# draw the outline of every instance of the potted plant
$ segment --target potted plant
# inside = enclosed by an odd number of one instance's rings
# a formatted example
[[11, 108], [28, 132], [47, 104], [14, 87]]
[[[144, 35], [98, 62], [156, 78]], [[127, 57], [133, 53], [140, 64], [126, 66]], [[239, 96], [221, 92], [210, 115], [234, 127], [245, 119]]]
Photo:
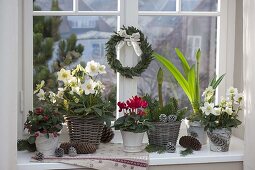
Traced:
[[227, 97], [221, 97], [221, 100], [219, 104], [215, 105], [211, 100], [214, 96], [215, 95], [211, 95], [212, 93], [210, 85], [205, 91], [204, 94], [208, 97], [206, 101], [203, 106], [199, 107], [202, 111], [203, 115], [203, 123], [207, 132], [209, 138], [211, 151], [220, 152], [225, 152], [229, 150], [230, 139], [231, 137], [232, 128], [235, 128], [241, 124], [241, 122], [238, 118], [238, 113], [242, 108], [241, 104], [243, 97], [242, 98], [242, 93], [238, 93], [237, 89], [233, 87], [230, 87], [227, 91]]
[[123, 116], [118, 118], [114, 123], [113, 127], [115, 127], [115, 130], [120, 130], [122, 135], [123, 143], [123, 150], [127, 152], [139, 152], [143, 150], [142, 145], [144, 134], [146, 132], [151, 128], [153, 128], [151, 124], [145, 119], [145, 114], [144, 110], [148, 105], [148, 103], [140, 97], [136, 96], [135, 96], [125, 101], [127, 102], [118, 102], [117, 104], [119, 108], [119, 112], [123, 111], [124, 115]]
[[27, 141], [31, 144], [35, 143], [37, 151], [41, 152], [45, 155], [54, 155], [55, 150], [58, 146], [58, 133], [62, 128], [62, 123], [64, 122], [64, 118], [63, 115], [53, 108], [52, 107], [46, 108], [38, 107], [33, 111], [29, 111], [26, 122], [25, 122], [24, 126], [28, 131], [30, 135]]
[[[207, 140], [206, 131], [205, 133], [204, 128], [201, 122], [202, 117], [202, 113], [200, 109], [201, 102], [200, 85], [200, 79], [199, 75], [200, 71], [200, 63], [201, 53], [200, 49], [197, 50], [196, 55], [196, 63], [190, 66], [190, 65], [185, 57], [181, 51], [177, 48], [175, 50], [178, 57], [181, 62], [182, 67], [183, 69], [183, 73], [175, 67], [173, 63], [169, 60], [162, 56], [154, 52], [153, 55], [158, 61], [162, 63], [173, 76], [181, 87], [188, 98], [190, 103], [192, 107], [192, 111], [186, 122], [187, 124], [188, 129], [187, 130], [188, 134], [192, 136], [197, 138], [202, 144], [206, 144]], [[220, 83], [224, 77], [224, 75], [221, 75], [216, 81], [216, 75], [214, 78], [211, 82], [211, 87], [215, 90]]]
[[164, 106], [163, 101], [162, 89], [163, 79], [163, 72], [161, 68], [160, 68], [157, 75], [158, 87], [158, 92], [159, 100], [153, 99], [149, 96], [147, 95], [142, 98], [148, 102], [148, 107], [145, 109], [147, 120], [153, 124], [155, 128], [151, 129], [147, 132], [149, 141], [150, 147], [154, 146], [161, 149], [162, 150], [167, 150], [167, 145], [171, 144], [174, 148], [176, 147], [176, 143], [178, 138], [181, 122], [182, 118], [183, 119], [186, 112], [186, 108], [180, 109], [179, 110], [178, 102], [175, 98], [171, 97], [167, 103]]
[[52, 92], [51, 93], [55, 100], [58, 105], [59, 110], [65, 115], [69, 132], [70, 142], [81, 142], [93, 144], [97, 146], [100, 144], [101, 134], [102, 136], [102, 131], [105, 121], [109, 126], [112, 115], [110, 103], [104, 100], [102, 94], [105, 88], [103, 84], [100, 80], [97, 80], [97, 76], [101, 74], [106, 74], [105, 66], [98, 63], [92, 60], [88, 62], [85, 68], [78, 64], [74, 69], [70, 70], [62, 68], [58, 73], [57, 71], [57, 77], [59, 84], [58, 92], [56, 94]]

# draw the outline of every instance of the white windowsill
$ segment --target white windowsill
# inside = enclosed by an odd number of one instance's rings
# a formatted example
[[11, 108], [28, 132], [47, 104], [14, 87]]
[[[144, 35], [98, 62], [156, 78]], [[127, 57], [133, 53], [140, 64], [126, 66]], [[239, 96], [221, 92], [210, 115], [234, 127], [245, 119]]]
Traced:
[[[195, 152], [191, 155], [184, 157], [180, 156], [179, 152], [182, 148], [178, 145], [176, 153], [166, 153], [162, 154], [152, 153], [149, 154], [149, 165], [153, 166], [158, 165], [163, 165], [186, 164], [208, 163], [225, 162], [242, 162], [244, 153], [243, 152], [244, 148], [243, 147], [243, 141], [238, 138], [234, 137], [233, 136], [231, 140], [230, 151], [228, 152], [211, 152], [208, 145], [203, 146], [201, 151]], [[35, 170], [56, 169], [64, 169], [77, 168], [77, 166], [70, 165], [59, 163], [36, 163], [30, 162], [30, 161], [32, 154], [25, 151], [20, 151], [22, 152], [18, 152], [18, 161], [17, 166], [18, 170], [30, 170], [37, 169]]]

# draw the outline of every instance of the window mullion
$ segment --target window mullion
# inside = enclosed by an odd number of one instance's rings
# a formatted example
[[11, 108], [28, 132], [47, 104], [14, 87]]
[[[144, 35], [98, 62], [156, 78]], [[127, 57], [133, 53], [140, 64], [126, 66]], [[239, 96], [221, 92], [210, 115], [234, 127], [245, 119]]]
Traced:
[[[119, 1], [120, 5], [120, 16], [120, 23], [122, 28], [122, 24], [126, 26], [133, 26], [138, 27], [138, 0], [131, 0], [133, 1], [127, 0], [121, 0]], [[137, 93], [137, 78], [135, 77], [132, 79], [126, 78], [122, 76], [118, 73], [117, 76], [117, 100], [120, 101], [125, 101], [132, 96], [136, 95]], [[132, 67], [137, 64], [138, 58], [135, 53], [133, 49], [133, 48], [125, 46], [119, 53], [118, 55], [119, 59], [124, 66], [128, 66]], [[122, 116], [122, 114], [117, 114], [116, 117]]]

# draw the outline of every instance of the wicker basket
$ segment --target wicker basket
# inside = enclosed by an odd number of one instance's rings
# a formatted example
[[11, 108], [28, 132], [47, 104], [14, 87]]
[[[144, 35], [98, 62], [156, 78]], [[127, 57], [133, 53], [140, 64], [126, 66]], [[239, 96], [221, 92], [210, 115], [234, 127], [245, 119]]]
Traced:
[[98, 146], [100, 143], [102, 132], [103, 126], [104, 126], [103, 122], [98, 119], [98, 118], [94, 116], [90, 116], [85, 118], [83, 118], [76, 116], [67, 116], [66, 119], [68, 127], [69, 132], [70, 142], [80, 142], [89, 143]]
[[162, 146], [166, 146], [168, 142], [170, 142], [176, 145], [177, 140], [178, 138], [181, 122], [177, 121], [179, 122], [171, 122], [166, 123], [160, 122], [151, 122], [155, 127], [155, 129], [154, 130], [150, 130], [147, 132], [149, 141], [149, 144], [153, 145]]

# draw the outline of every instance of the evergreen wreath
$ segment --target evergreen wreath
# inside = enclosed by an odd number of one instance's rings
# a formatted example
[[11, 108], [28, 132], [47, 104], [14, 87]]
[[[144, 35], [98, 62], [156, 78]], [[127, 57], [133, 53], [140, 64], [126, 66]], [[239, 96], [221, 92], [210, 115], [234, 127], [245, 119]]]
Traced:
[[152, 54], [153, 51], [151, 46], [148, 42], [147, 39], [142, 32], [138, 29], [132, 26], [128, 27], [123, 26], [120, 30], [125, 30], [128, 35], [132, 35], [134, 33], [138, 33], [140, 34], [140, 38], [139, 45], [142, 52], [141, 59], [136, 66], [132, 67], [123, 67], [123, 66], [119, 60], [117, 59], [116, 48], [119, 42], [125, 39], [125, 37], [120, 36], [117, 32], [113, 32], [116, 33], [112, 35], [110, 39], [106, 44], [106, 50], [107, 54], [106, 55], [108, 63], [112, 69], [116, 72], [118, 72], [123, 76], [128, 78], [132, 78], [135, 76], [140, 76], [142, 72], [144, 72], [147, 68], [153, 59]]

